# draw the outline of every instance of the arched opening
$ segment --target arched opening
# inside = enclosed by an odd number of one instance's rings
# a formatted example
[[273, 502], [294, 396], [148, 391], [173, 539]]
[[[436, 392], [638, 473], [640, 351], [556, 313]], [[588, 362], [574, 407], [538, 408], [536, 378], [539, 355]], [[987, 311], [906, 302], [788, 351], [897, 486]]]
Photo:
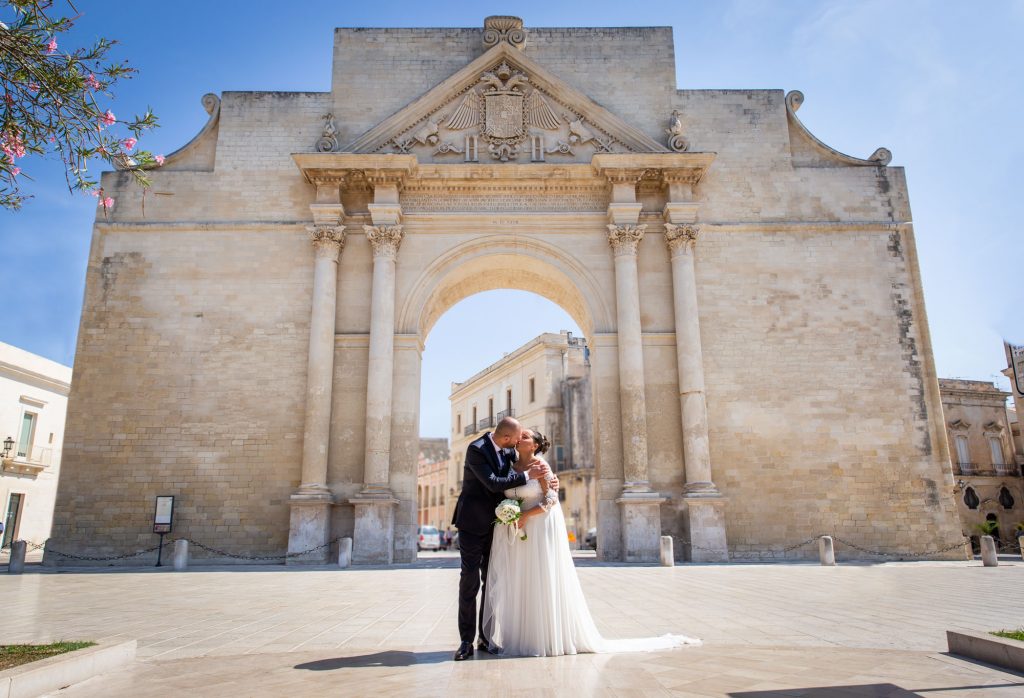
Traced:
[[[423, 440], [446, 437], [450, 446], [449, 468], [442, 490], [448, 494], [442, 517], [432, 508], [433, 518], [424, 522], [447, 530], [462, 486], [464, 453], [469, 443], [484, 434], [506, 415], [518, 418], [523, 426], [545, 433], [554, 445], [547, 457], [562, 482], [561, 500], [571, 543], [577, 546], [597, 523], [596, 480], [596, 447], [594, 440], [590, 351], [580, 323], [574, 316], [584, 311], [580, 294], [566, 302], [575, 312], [552, 301], [550, 295], [567, 299], [566, 287], [538, 294], [536, 284], [550, 269], [535, 276], [523, 273], [523, 260], [513, 266], [482, 276], [479, 269], [463, 271], [436, 286], [432, 303], [423, 303], [424, 348], [421, 366], [420, 435]], [[502, 278], [511, 283], [514, 277], [532, 289], [468, 291], [496, 283]], [[488, 255], [487, 270], [510, 261], [503, 255]]]

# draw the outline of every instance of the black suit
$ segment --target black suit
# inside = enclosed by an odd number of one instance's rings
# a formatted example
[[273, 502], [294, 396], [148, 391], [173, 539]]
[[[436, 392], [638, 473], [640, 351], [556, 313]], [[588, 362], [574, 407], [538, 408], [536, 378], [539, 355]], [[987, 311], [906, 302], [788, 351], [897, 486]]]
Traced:
[[[505, 456], [503, 465], [500, 461], [488, 433], [468, 445], [465, 461], [462, 490], [456, 505], [452, 523], [458, 528], [461, 566], [458, 621], [461, 641], [473, 643], [477, 628], [477, 615], [476, 597], [483, 581], [485, 596], [487, 568], [492, 540], [496, 506], [503, 498], [504, 490], [524, 485], [528, 480], [526, 473], [516, 473], [510, 466], [515, 457], [511, 454]], [[481, 624], [483, 608], [480, 604]]]

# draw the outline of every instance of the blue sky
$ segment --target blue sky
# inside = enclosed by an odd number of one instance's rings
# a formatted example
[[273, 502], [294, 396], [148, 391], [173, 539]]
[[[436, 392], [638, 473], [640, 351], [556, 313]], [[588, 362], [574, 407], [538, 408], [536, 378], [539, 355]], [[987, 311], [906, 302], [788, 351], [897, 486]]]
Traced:
[[[231, 90], [329, 90], [333, 26], [480, 26], [488, 14], [517, 14], [529, 26], [672, 26], [675, 33], [678, 88], [797, 88], [807, 96], [799, 117], [820, 139], [841, 151], [864, 158], [881, 145], [893, 150], [893, 164], [906, 167], [938, 375], [998, 381], [1005, 389], [1002, 336], [1024, 344], [1024, 248], [1018, 224], [1024, 217], [1019, 171], [1024, 152], [1019, 119], [1024, 110], [1024, 53], [1015, 47], [1024, 32], [1024, 0], [1006, 0], [977, 4], [907, 0], [674, 2], [395, 2], [383, 3], [238, 1], [154, 3], [77, 1], [83, 16], [68, 43], [87, 42], [100, 35], [121, 40], [117, 52], [141, 71], [119, 91], [113, 107], [118, 116], [152, 107], [163, 124], [139, 145], [158, 153], [170, 153], [190, 139], [207, 119], [198, 101], [203, 93]], [[69, 194], [56, 163], [26, 161], [22, 166], [35, 180], [28, 189], [37, 196], [19, 213], [0, 212], [0, 340], [70, 365], [73, 359], [95, 200]], [[541, 332], [577, 328], [563, 311], [538, 297], [516, 292], [494, 292], [467, 299], [443, 316], [428, 338], [424, 361], [421, 434], [447, 435], [449, 382], [465, 378]], [[519, 316], [530, 313], [537, 321], [512, 327], [486, 344], [466, 345], [470, 330], [498, 302], [514, 303]]]

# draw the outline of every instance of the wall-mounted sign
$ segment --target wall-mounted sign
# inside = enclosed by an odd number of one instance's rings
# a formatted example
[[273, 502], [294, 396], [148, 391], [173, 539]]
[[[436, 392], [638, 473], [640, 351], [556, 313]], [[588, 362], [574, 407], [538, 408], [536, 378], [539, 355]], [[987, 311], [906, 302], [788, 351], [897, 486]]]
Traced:
[[153, 531], [155, 533], [161, 534], [170, 533], [172, 529], [173, 519], [173, 514], [174, 496], [157, 496], [155, 509]]

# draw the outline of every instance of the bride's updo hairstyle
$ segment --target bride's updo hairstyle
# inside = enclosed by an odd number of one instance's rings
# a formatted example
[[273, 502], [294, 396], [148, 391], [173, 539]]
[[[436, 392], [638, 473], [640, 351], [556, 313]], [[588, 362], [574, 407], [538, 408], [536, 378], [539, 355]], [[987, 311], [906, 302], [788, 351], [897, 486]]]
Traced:
[[549, 439], [548, 439], [538, 431], [534, 430], [530, 430], [531, 437], [535, 443], [536, 446], [535, 455], [539, 455], [548, 451], [551, 445]]

